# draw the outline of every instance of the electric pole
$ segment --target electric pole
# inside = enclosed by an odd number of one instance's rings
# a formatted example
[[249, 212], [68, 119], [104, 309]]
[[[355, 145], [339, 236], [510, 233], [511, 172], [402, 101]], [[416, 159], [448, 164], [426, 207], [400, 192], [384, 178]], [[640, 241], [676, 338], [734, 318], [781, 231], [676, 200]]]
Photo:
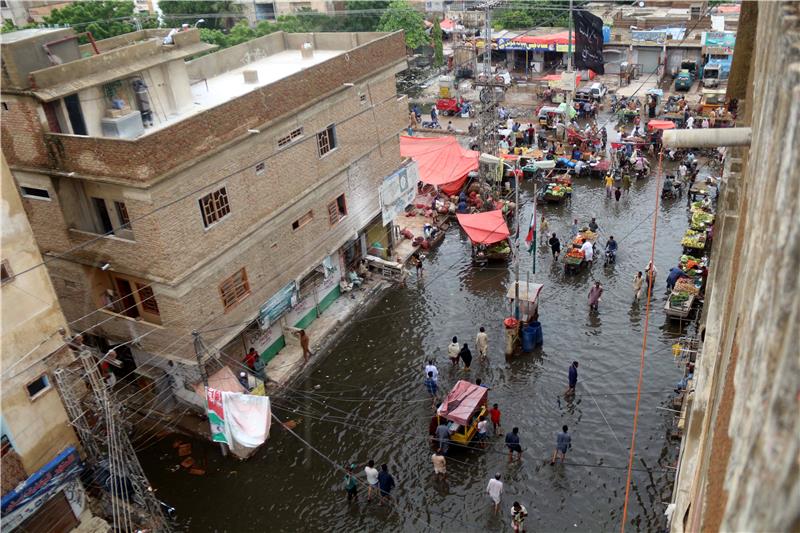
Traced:
[[[206, 404], [206, 411], [208, 411], [207, 400], [207, 392], [209, 385], [208, 374], [205, 365], [205, 356], [207, 353], [207, 349], [203, 340], [199, 332], [193, 331], [195, 355], [197, 359], [198, 367], [204, 386], [205, 395], [204, 396], [204, 401]], [[227, 448], [225, 443], [219, 442], [223, 457], [227, 455]]]
[[[99, 410], [96, 416], [104, 422], [109, 480], [114, 528], [122, 531], [139, 530], [133, 527], [133, 510], [139, 511], [142, 518], [140, 527], [157, 532], [172, 531], [161, 510], [161, 505], [149, 483], [127, 434], [119, 429], [118, 406], [110, 401], [107, 386], [100, 374], [99, 367], [88, 347], [83, 346], [79, 356]], [[128, 493], [131, 488], [134, 494]]]
[[505, 83], [503, 79], [492, 74], [491, 59], [492, 46], [491, 33], [491, 13], [494, 8], [502, 4], [506, 0], [488, 0], [474, 7], [484, 13], [484, 58], [482, 72], [476, 78], [476, 86], [479, 90], [481, 104], [479, 113], [478, 138], [481, 152], [493, 155], [497, 155], [497, 137], [498, 123], [497, 102], [504, 93], [505, 89]]

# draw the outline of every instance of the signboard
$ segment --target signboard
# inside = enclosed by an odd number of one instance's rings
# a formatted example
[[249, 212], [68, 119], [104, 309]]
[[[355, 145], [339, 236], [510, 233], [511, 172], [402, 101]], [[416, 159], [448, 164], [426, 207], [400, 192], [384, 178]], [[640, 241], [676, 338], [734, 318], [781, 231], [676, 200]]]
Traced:
[[416, 195], [419, 178], [417, 162], [413, 162], [385, 178], [379, 189], [379, 201], [381, 206], [382, 220], [384, 227], [391, 222], [398, 216], [404, 212], [406, 207], [412, 203]]
[[684, 38], [686, 32], [685, 28], [662, 28], [664, 29], [644, 30], [631, 30], [631, 41], [638, 42], [655, 42], [663, 45], [668, 39], [676, 40], [680, 40]]
[[297, 287], [296, 282], [292, 281], [281, 289], [275, 294], [263, 305], [259, 309], [257, 320], [261, 329], [265, 329], [277, 320], [297, 302]]
[[560, 82], [559, 89], [566, 91], [572, 91], [575, 89], [576, 81], [576, 72], [561, 72], [561, 78]]
[[706, 49], [706, 54], [729, 55], [734, 53], [736, 34], [735, 32], [721, 32], [703, 32], [701, 42]]
[[76, 476], [82, 469], [82, 464], [77, 450], [73, 447], [68, 447], [18, 487], [4, 495], [0, 506], [3, 517], [15, 511], [30, 508], [28, 515], [33, 513], [38, 507], [57, 492], [67, 482]]
[[585, 10], [576, 10], [573, 14], [575, 26], [575, 66], [580, 69], [590, 69], [599, 74], [604, 74], [603, 41], [603, 24], [602, 19]]

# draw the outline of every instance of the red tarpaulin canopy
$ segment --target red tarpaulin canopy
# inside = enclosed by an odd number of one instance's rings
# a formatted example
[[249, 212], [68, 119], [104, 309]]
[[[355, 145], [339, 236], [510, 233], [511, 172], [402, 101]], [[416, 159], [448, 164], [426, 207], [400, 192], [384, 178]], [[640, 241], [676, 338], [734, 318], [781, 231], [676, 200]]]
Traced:
[[[569, 31], [565, 31], [552, 34], [536, 36], [529, 36], [525, 35], [510, 39], [514, 42], [529, 44], [550, 45], [564, 45], [568, 44], [569, 35]], [[575, 43], [574, 35], [571, 42]]]
[[441, 405], [438, 413], [446, 419], [457, 423], [461, 425], [466, 425], [471, 414], [477, 410], [479, 406], [486, 403], [488, 394], [488, 389], [468, 382], [464, 380], [460, 380], [455, 385]]
[[461, 147], [454, 136], [447, 136], [431, 138], [400, 136], [400, 148], [402, 157], [410, 157], [418, 163], [420, 180], [425, 183], [437, 186], [446, 194], [451, 195], [458, 192], [465, 182], [469, 172], [478, 168], [479, 152], [468, 150]]
[[675, 123], [669, 120], [659, 120], [653, 119], [648, 122], [647, 127], [651, 131], [656, 129], [663, 130], [675, 129], [676, 127]]
[[457, 214], [457, 220], [461, 226], [470, 238], [473, 243], [484, 244], [492, 244], [503, 240], [509, 237], [510, 233], [501, 210], [494, 210], [481, 213], [471, 214]]
[[445, 31], [451, 31], [454, 29], [455, 25], [455, 21], [451, 20], [452, 19], [444, 18], [440, 23], [440, 28]]

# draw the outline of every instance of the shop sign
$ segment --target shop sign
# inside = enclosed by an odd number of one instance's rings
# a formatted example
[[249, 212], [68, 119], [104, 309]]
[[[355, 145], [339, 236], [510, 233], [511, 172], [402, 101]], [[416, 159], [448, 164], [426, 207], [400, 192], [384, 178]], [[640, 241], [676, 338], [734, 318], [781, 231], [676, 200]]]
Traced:
[[706, 53], [720, 55], [729, 55], [734, 53], [734, 51], [736, 36], [735, 32], [704, 32], [702, 38], [702, 44], [706, 49]]
[[381, 207], [382, 219], [382, 223], [384, 227], [405, 211], [406, 207], [414, 201], [419, 180], [418, 167], [416, 162], [413, 162], [385, 178], [379, 189], [379, 199]]
[[263, 305], [259, 309], [257, 320], [262, 330], [267, 328], [276, 321], [297, 302], [297, 285], [293, 280], [274, 295]]
[[36, 510], [82, 470], [82, 464], [77, 450], [73, 447], [68, 447], [18, 487], [10, 491], [3, 497], [0, 506], [2, 511], [4, 530], [8, 525], [7, 515], [14, 513], [14, 517], [22, 517], [21, 521], [33, 514]]

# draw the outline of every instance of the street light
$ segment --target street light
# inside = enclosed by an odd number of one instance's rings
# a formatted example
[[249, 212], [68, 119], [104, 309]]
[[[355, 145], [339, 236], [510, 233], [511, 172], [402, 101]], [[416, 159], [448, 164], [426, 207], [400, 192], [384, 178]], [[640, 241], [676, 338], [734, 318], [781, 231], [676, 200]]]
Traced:
[[204, 23], [205, 23], [205, 20], [203, 19], [199, 19], [194, 25], [195, 28], [197, 28], [199, 24]]

